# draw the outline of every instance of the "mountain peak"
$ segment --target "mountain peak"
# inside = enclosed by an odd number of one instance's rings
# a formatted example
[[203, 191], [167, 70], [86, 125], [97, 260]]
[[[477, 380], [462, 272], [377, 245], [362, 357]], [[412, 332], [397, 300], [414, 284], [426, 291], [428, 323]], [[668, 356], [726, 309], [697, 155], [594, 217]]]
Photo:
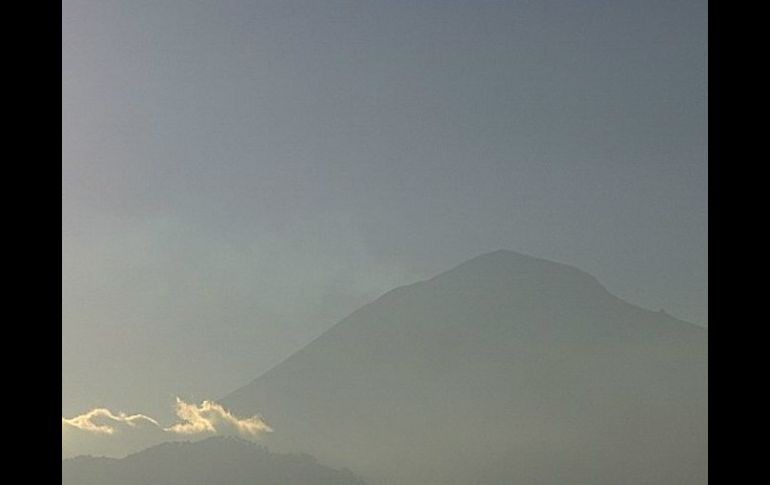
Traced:
[[506, 249], [500, 249], [479, 255], [468, 260], [442, 274], [448, 274], [460, 269], [476, 268], [488, 271], [495, 269], [498, 271], [513, 271], [527, 269], [533, 269], [557, 271], [578, 272], [591, 276], [572, 266], [529, 255], [515, 251]]
[[575, 267], [505, 249], [501, 249], [477, 256], [429, 280], [432, 284], [445, 288], [467, 288], [486, 289], [495, 288], [502, 291], [508, 290], [516, 292], [535, 293], [590, 292], [594, 294], [607, 294], [606, 290], [595, 277]]
[[[333, 466], [348, 466], [374, 483], [414, 485], [429, 483], [647, 483], [686, 484], [703, 483], [707, 378], [707, 335], [705, 330], [629, 304], [607, 292], [595, 278], [577, 268], [501, 249], [478, 256], [426, 281], [397, 288], [359, 309], [280, 364], [222, 401], [238, 414], [262, 413], [279, 431], [264, 438], [273, 450], [306, 452]], [[671, 456], [681, 456], [681, 465], [671, 466]]]
[[580, 270], [572, 266], [542, 258], [532, 256], [516, 251], [505, 249], [500, 249], [490, 252], [484, 253], [462, 263], [455, 268], [475, 266], [494, 267], [501, 267], [504, 269], [515, 269], [520, 266], [560, 269], [564, 271], [577, 271], [587, 275]]

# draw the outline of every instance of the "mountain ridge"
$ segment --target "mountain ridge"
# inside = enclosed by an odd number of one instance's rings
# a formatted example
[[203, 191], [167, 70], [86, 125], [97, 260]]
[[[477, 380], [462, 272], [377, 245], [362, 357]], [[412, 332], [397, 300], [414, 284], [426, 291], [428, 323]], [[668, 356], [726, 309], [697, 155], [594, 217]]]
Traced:
[[[453, 277], [466, 268], [471, 267], [478, 262], [501, 259], [536, 262], [553, 268], [573, 273], [589, 281], [608, 295], [632, 307], [651, 312], [653, 311], [626, 301], [611, 292], [594, 276], [574, 266], [549, 260], [544, 258], [536, 257], [508, 249], [499, 249], [481, 254], [428, 278], [392, 288], [370, 302], [355, 310], [345, 317], [308, 342], [305, 346], [310, 345], [340, 323], [354, 316], [361, 310], [372, 305], [375, 305], [384, 300], [389, 300], [409, 290], [442, 281], [448, 277]], [[707, 331], [707, 327], [675, 317], [662, 310], [657, 312], [683, 324], [692, 325]], [[240, 387], [245, 387], [269, 372], [274, 368], [279, 366], [295, 354], [291, 354], [265, 371], [256, 378]], [[236, 390], [223, 397], [223, 399], [228, 399]]]
[[[649, 466], [636, 465], [639, 479], [664, 483], [700, 483], [703, 454], [696, 450], [683, 468], [667, 471], [668, 445], [656, 449], [656, 439], [704, 449], [708, 331], [691, 323], [633, 305], [611, 294], [596, 278], [576, 268], [504, 250], [478, 256], [432, 278], [393, 289], [355, 311], [300, 350], [247, 385], [226, 396], [222, 402], [239, 412], [261, 412], [276, 430], [266, 440], [280, 449], [307, 451], [331, 463], [345, 464], [372, 483], [467, 483], [481, 473], [497, 474], [502, 482], [534, 480], [544, 483], [562, 483], [571, 467], [587, 469], [586, 483], [633, 483], [607, 455], [634, 462], [632, 450], [648, 455]], [[490, 456], [519, 449], [541, 455], [542, 465], [532, 457], [489, 463]], [[643, 445], [622, 442], [623, 433], [648, 435]], [[402, 475], [389, 477], [388, 461], [404, 466]], [[442, 421], [463, 430], [460, 438], [442, 428]], [[548, 441], [566, 432], [569, 446]], [[674, 436], [670, 430], [680, 428], [693, 439]], [[543, 440], [549, 443], [546, 450], [535, 451]], [[521, 439], [512, 439], [505, 433], [520, 433]], [[569, 452], [556, 453], [559, 446], [568, 446]], [[456, 464], [471, 459], [463, 468]]]
[[128, 485], [142, 482], [159, 483], [166, 485], [209, 485], [213, 483], [225, 483], [232, 485], [363, 485], [363, 481], [345, 469], [337, 470], [321, 465], [312, 456], [305, 454], [278, 454], [270, 452], [266, 447], [236, 437], [220, 436], [194, 442], [184, 441], [165, 442], [121, 458], [81, 456], [62, 460], [62, 485]]

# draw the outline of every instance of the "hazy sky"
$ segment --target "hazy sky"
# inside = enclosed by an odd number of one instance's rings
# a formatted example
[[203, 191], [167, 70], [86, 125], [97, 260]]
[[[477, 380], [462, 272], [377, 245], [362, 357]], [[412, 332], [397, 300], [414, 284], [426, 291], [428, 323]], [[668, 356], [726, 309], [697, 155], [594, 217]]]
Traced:
[[393, 287], [428, 277], [486, 251], [505, 248], [578, 266], [596, 276], [615, 294], [640, 305], [706, 325], [707, 230], [706, 1], [609, 0], [515, 1], [303, 1], [63, 0], [62, 144], [63, 206], [63, 414], [74, 415], [94, 406], [171, 416], [174, 395], [195, 400], [217, 398], [256, 377], [349, 312]]

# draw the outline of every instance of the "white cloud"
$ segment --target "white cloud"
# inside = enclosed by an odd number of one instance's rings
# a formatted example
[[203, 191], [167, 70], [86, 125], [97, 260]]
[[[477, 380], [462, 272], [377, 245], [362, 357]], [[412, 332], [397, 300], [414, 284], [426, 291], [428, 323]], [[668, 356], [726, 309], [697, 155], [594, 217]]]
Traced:
[[104, 408], [96, 408], [84, 414], [68, 419], [62, 417], [62, 426], [71, 426], [80, 430], [109, 435], [114, 434], [119, 427], [124, 426], [133, 428], [143, 425], [152, 425], [160, 427], [159, 423], [152, 418], [141, 414], [129, 415], [122, 413], [115, 414], [108, 409]]
[[199, 404], [189, 403], [177, 398], [175, 411], [179, 421], [168, 426], [163, 426], [154, 418], [141, 414], [128, 415], [122, 412], [114, 412], [105, 408], [97, 408], [71, 418], [62, 418], [62, 437], [63, 457], [85, 454], [112, 456], [122, 456], [161, 442], [194, 436], [235, 435], [247, 438], [255, 438], [266, 432], [271, 432], [272, 428], [258, 415], [246, 418], [237, 417], [221, 405], [212, 401], [204, 401]]
[[176, 406], [176, 414], [183, 421], [164, 430], [185, 435], [203, 433], [226, 434], [236, 434], [248, 436], [257, 436], [264, 432], [271, 432], [272, 430], [262, 418], [256, 415], [249, 418], [242, 419], [236, 417], [221, 405], [211, 401], [204, 401], [199, 405], [187, 403], [177, 397]]

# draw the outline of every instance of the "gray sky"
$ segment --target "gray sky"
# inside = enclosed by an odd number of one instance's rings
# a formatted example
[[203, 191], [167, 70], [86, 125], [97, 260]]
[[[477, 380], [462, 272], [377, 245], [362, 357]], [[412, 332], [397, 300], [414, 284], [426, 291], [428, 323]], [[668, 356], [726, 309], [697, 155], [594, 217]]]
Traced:
[[706, 2], [665, 0], [459, 1], [156, 1], [63, 0], [62, 144], [63, 168], [63, 413], [70, 416], [97, 405], [170, 416], [175, 394], [191, 399], [217, 398], [256, 377], [349, 312], [392, 287], [428, 277], [486, 251], [505, 248], [578, 266], [599, 278], [612, 292], [631, 302], [706, 325], [707, 243]]

